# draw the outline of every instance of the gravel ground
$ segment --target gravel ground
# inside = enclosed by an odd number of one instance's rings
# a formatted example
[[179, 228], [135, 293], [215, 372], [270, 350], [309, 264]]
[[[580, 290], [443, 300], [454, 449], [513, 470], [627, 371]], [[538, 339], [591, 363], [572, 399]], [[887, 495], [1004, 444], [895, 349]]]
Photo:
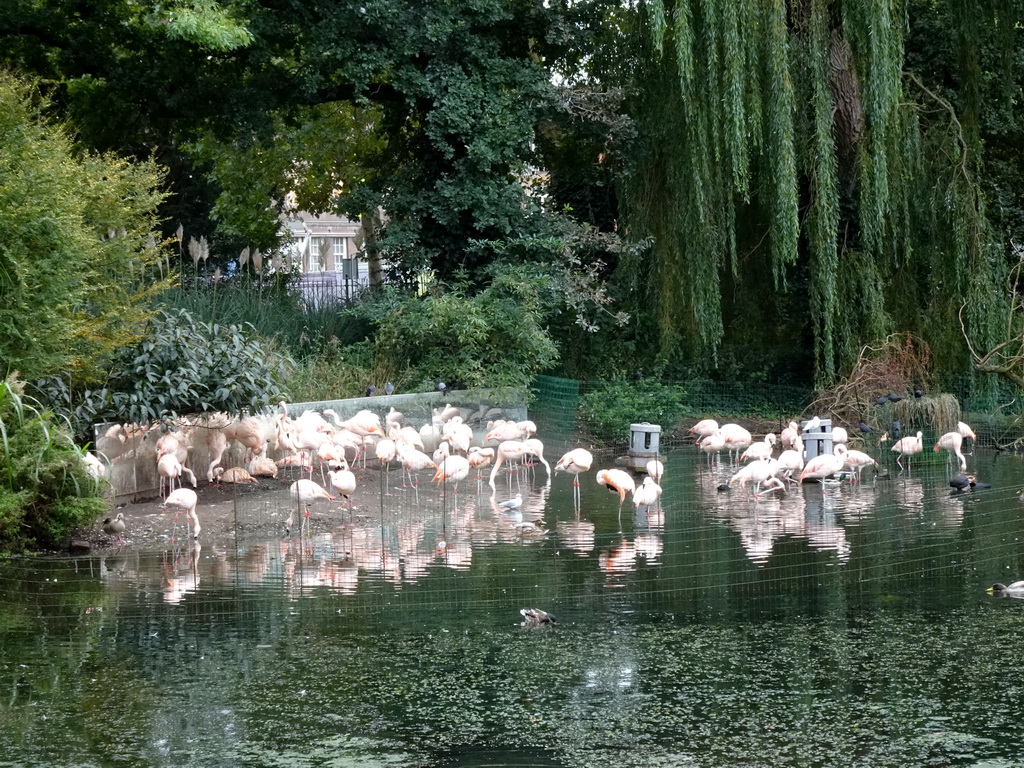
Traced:
[[[262, 478], [255, 484], [209, 484], [201, 481], [196, 490], [198, 497], [197, 511], [201, 526], [202, 542], [218, 543], [234, 541], [236, 536], [286, 536], [282, 516], [268, 516], [263, 523], [248, 521], [236, 525], [235, 500], [249, 494], [282, 494], [298, 476], [274, 479]], [[142, 549], [162, 548], [170, 542], [174, 515], [162, 507], [162, 498], [157, 497], [128, 503], [111, 504], [110, 510], [90, 526], [78, 530], [57, 549], [67, 552], [73, 543], [98, 551], [118, 550], [117, 539], [101, 530], [104, 517], [123, 513], [126, 525], [123, 547]], [[380, 509], [380, 471], [369, 467], [358, 472], [359, 486], [353, 496], [354, 510], [342, 509], [339, 502], [315, 504], [309, 519], [310, 530], [315, 533], [331, 530], [343, 525], [370, 525], [379, 517], [370, 513]], [[178, 536], [183, 538], [185, 515], [178, 517]], [[420, 481], [423, 488], [429, 479], [422, 473]], [[296, 535], [298, 528], [293, 528], [292, 535]]]

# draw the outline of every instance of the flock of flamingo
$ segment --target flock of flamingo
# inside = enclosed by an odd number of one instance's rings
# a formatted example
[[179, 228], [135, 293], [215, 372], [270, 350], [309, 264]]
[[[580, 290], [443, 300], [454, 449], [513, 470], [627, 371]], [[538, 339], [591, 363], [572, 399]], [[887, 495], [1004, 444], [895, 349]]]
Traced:
[[[740, 425], [732, 423], [720, 425], [713, 419], [702, 420], [688, 430], [695, 436], [700, 450], [706, 454], [709, 463], [725, 450], [735, 462], [746, 464], [732, 475], [725, 487], [754, 485], [754, 497], [787, 488], [787, 483], [800, 483], [806, 480], [822, 481], [847, 474], [853, 482], [859, 482], [864, 468], [871, 466], [878, 472], [878, 462], [867, 453], [848, 447], [849, 435], [845, 428], [837, 426], [830, 431], [833, 452], [825, 452], [807, 459], [803, 443], [805, 436], [821, 438], [820, 419], [816, 417], [806, 422], [802, 428], [793, 421], [777, 436], [773, 433], [767, 433], [762, 441], [754, 441], [751, 433]], [[933, 446], [935, 452], [945, 451], [956, 460], [959, 471], [966, 472], [966, 459], [961, 449], [965, 438], [976, 439], [973, 429], [963, 422], [958, 422], [956, 430], [943, 434]], [[896, 462], [902, 471], [904, 467], [902, 460], [906, 460], [909, 469], [911, 457], [923, 453], [923, 433], [919, 430], [915, 436], [902, 437], [889, 449], [896, 454]], [[776, 457], [774, 452], [777, 445], [782, 449]], [[887, 441], [887, 435], [883, 435], [880, 442]]]
[[[467, 422], [467, 412], [449, 404], [435, 410], [430, 421], [418, 429], [405, 423], [405, 416], [392, 408], [383, 420], [370, 410], [362, 410], [343, 422], [333, 410], [308, 410], [292, 419], [284, 402], [278, 414], [203, 425], [210, 458], [205, 477], [212, 483], [251, 483], [261, 476], [276, 478], [282, 467], [298, 467], [302, 476], [288, 487], [295, 504], [283, 525], [286, 535], [292, 532], [297, 511], [304, 531], [314, 503], [339, 500], [351, 508], [359, 482], [353, 468], [365, 467], [370, 454], [385, 474], [383, 489], [390, 496], [392, 465], [401, 466], [403, 488], [412, 487], [418, 500], [418, 473], [430, 470], [437, 487], [450, 486], [457, 500], [460, 483], [475, 472], [477, 495], [482, 493], [485, 469], [492, 496], [496, 493], [496, 479], [503, 467], [511, 474], [522, 463], [532, 467], [535, 461], [543, 465], [550, 480], [553, 471], [544, 457], [544, 446], [532, 421], [492, 420], [481, 445], [475, 445], [475, 432]], [[849, 435], [842, 426], [831, 429], [832, 451], [807, 459], [803, 443], [806, 436], [819, 437], [820, 420], [814, 417], [801, 427], [793, 421], [777, 436], [770, 432], [757, 442], [741, 425], [704, 419], [689, 429], [710, 464], [725, 450], [740, 467], [721, 488], [752, 485], [755, 498], [807, 480], [825, 480], [846, 475], [858, 483], [865, 468], [879, 466], [870, 454], [848, 447]], [[201, 528], [197, 512], [196, 475], [187, 464], [194, 431], [164, 434], [156, 441], [156, 462], [164, 508], [175, 512], [173, 538], [179, 514], [186, 515], [186, 536], [198, 538]], [[597, 470], [595, 481], [619, 497], [619, 509], [629, 495], [637, 509], [659, 503], [664, 465], [656, 459], [647, 463], [647, 476], [638, 484], [631, 472], [616, 467]], [[595, 461], [592, 452], [578, 447], [561, 456], [553, 470], [572, 475], [574, 509], [581, 506], [580, 475], [589, 471]], [[966, 472], [963, 439], [977, 439], [969, 426], [959, 421], [956, 430], [942, 435], [932, 448], [954, 456], [960, 472]], [[891, 447], [900, 470], [924, 449], [921, 431], [896, 441]], [[122, 512], [103, 521], [102, 529], [122, 543], [126, 522]], [[223, 467], [224, 457], [232, 440], [244, 448], [242, 466]], [[114, 427], [105, 436], [116, 452], [119, 427]], [[271, 445], [284, 456], [275, 462], [266, 456]], [[521, 503], [521, 495], [502, 504], [511, 508]], [[193, 488], [183, 487], [186, 476]]]
[[[403, 488], [412, 487], [418, 500], [418, 473], [429, 469], [438, 487], [449, 486], [457, 500], [460, 483], [475, 472], [478, 496], [482, 492], [485, 469], [490, 468], [486, 481], [494, 496], [497, 476], [504, 467], [509, 473], [508, 486], [511, 490], [511, 473], [522, 463], [532, 467], [535, 461], [543, 465], [550, 481], [553, 470], [544, 457], [544, 446], [532, 421], [492, 420], [481, 445], [475, 445], [475, 434], [464, 411], [450, 404], [434, 410], [431, 420], [418, 429], [405, 423], [405, 416], [393, 408], [383, 419], [368, 409], [343, 422], [333, 410], [307, 410], [295, 418], [289, 417], [287, 404], [280, 403], [280, 412], [270, 417], [251, 417], [202, 427], [210, 458], [205, 475], [209, 483], [251, 483], [261, 476], [276, 478], [282, 467], [298, 467], [303, 476], [288, 486], [294, 505], [283, 525], [286, 535], [292, 532], [298, 511], [303, 532], [315, 502], [339, 500], [350, 507], [359, 482], [353, 467], [366, 467], [369, 454], [385, 474], [383, 485], [385, 495], [390, 495], [392, 466], [401, 466]], [[185, 513], [187, 537], [198, 538], [200, 531], [196, 474], [187, 466], [191, 441], [196, 437], [195, 424], [186, 431], [163, 434], [156, 442], [156, 462], [164, 508], [175, 513], [171, 537], [175, 535], [179, 515]], [[636, 507], [652, 506], [660, 500], [663, 463], [652, 459], [643, 482], [638, 484], [630, 472], [613, 467], [596, 472], [596, 482], [618, 496], [620, 509], [628, 494]], [[561, 456], [553, 471], [572, 475], [574, 506], [579, 509], [581, 496], [579, 476], [591, 469], [594, 459], [590, 451], [578, 447]], [[124, 516], [122, 512], [103, 521], [103, 530], [123, 544]], [[242, 466], [223, 467], [223, 461], [232, 440], [244, 448]], [[266, 458], [270, 445], [285, 455], [276, 461]], [[111, 446], [116, 453], [119, 427], [112, 427], [106, 436], [116, 442]], [[518, 506], [520, 495], [501, 506]], [[184, 487], [186, 477], [193, 488]]]

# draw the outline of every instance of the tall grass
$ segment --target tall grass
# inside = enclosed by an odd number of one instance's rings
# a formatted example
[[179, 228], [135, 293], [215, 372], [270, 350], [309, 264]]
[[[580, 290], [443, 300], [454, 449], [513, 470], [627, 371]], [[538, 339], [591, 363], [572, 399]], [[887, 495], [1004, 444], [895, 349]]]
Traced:
[[367, 333], [366, 323], [344, 312], [347, 306], [341, 301], [325, 301], [307, 302], [300, 289], [285, 279], [262, 283], [241, 277], [197, 287], [181, 287], [164, 294], [163, 301], [171, 306], [187, 309], [191, 314], [208, 322], [227, 323], [251, 323], [262, 337], [276, 339], [281, 351], [298, 361], [324, 354], [332, 344], [349, 345], [363, 340]]

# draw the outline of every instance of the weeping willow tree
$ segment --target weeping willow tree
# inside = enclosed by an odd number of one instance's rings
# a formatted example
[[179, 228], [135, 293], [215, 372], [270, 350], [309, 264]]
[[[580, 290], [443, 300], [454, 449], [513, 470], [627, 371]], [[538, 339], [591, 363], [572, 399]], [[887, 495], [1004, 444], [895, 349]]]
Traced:
[[652, 238], [652, 249], [622, 265], [653, 315], [665, 357], [689, 351], [713, 360], [730, 341], [744, 337], [766, 349], [807, 349], [817, 383], [826, 383], [854, 361], [863, 343], [900, 330], [926, 337], [947, 369], [963, 366], [967, 359], [955, 313], [966, 301], [965, 320], [974, 338], [990, 339], [1006, 306], [999, 296], [1006, 256], [991, 231], [979, 187], [978, 38], [1003, 33], [1010, 48], [1020, 3], [953, 1], [941, 12], [962, 55], [955, 107], [949, 93], [906, 67], [906, 35], [913, 13], [936, 14], [936, 3], [878, 0], [644, 0], [633, 11], [633, 112], [638, 130], [628, 150], [631, 170], [620, 185], [629, 235]]

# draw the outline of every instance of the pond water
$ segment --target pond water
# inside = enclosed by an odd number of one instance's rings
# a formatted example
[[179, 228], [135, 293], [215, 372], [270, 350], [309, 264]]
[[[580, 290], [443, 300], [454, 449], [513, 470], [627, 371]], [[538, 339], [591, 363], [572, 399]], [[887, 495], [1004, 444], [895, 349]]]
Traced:
[[[729, 471], [709, 468], [690, 445], [670, 450], [661, 507], [637, 513], [595, 484], [593, 471], [582, 476], [582, 510], [574, 511], [569, 477], [522, 480], [523, 508], [514, 514], [464, 488], [458, 500], [421, 488], [418, 499], [398, 491], [352, 525], [307, 538], [251, 538], [78, 558], [38, 558], [0, 563], [0, 766], [987, 766], [1024, 766], [1024, 675], [1017, 646], [1024, 630], [1024, 600], [992, 597], [985, 587], [1024, 576], [1024, 507], [1016, 494], [1024, 467], [1018, 457], [979, 452], [967, 461], [991, 489], [951, 496], [941, 455], [928, 455], [909, 472], [835, 487], [810, 484], [761, 500], [716, 490]], [[529, 605], [556, 613], [555, 626], [523, 627], [518, 609]], [[515, 494], [500, 478], [496, 502]]]

